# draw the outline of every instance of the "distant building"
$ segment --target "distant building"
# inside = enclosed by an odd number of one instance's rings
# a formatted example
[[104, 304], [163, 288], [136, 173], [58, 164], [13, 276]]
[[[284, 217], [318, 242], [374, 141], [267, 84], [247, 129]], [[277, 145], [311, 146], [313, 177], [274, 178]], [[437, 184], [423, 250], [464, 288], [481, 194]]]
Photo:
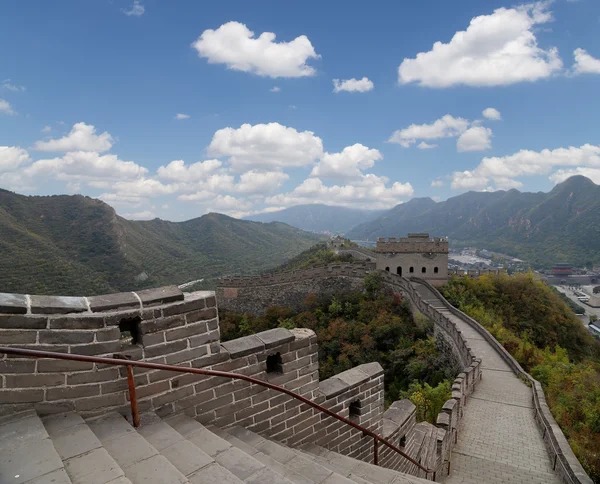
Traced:
[[404, 277], [419, 277], [435, 285], [440, 285], [446, 282], [448, 278], [448, 255], [449, 251], [447, 238], [431, 238], [428, 233], [418, 233], [416, 234], [408, 234], [408, 237], [400, 238], [379, 238], [375, 250], [377, 254], [376, 265], [377, 269], [389, 271]]
[[332, 238], [330, 242], [332, 246], [332, 247], [337, 248], [342, 247], [345, 241], [346, 240], [342, 237], [338, 235], [338, 236]]
[[573, 275], [573, 268], [571, 264], [565, 263], [557, 263], [555, 264], [554, 264], [551, 270], [552, 275], [556, 277], [562, 277], [569, 276]]

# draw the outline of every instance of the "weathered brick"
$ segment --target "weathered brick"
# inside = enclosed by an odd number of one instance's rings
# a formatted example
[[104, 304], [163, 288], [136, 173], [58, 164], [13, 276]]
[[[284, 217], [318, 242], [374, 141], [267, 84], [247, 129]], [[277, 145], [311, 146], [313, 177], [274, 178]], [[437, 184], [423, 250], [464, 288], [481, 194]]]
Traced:
[[39, 402], [43, 400], [44, 396], [44, 389], [31, 389], [21, 390], [11, 389], [9, 390], [0, 390], [0, 404], [11, 403], [20, 403]]
[[0, 313], [17, 314], [25, 314], [27, 311], [27, 297], [22, 294], [0, 293]]
[[201, 381], [207, 378], [205, 375], [195, 374], [191, 373], [187, 373], [172, 379], [171, 382], [173, 388], [181, 387], [187, 385]]
[[62, 314], [83, 312], [88, 310], [85, 298], [79, 297], [53, 296], [33, 295], [30, 298], [31, 313], [36, 314]]
[[165, 318], [161, 318], [148, 321], [141, 321], [141, 329], [143, 334], [153, 333], [158, 331], [162, 331], [173, 328], [183, 326], [185, 325], [185, 317], [181, 315], [178, 315]]
[[164, 331], [159, 331], [155, 333], [145, 334], [142, 337], [142, 343], [144, 347], [149, 346], [160, 344], [165, 342], [165, 335]]
[[106, 407], [110, 407], [120, 405], [126, 403], [125, 399], [125, 395], [123, 391], [123, 393], [115, 393], [107, 395], [103, 395], [94, 397], [75, 400], [75, 409], [78, 411], [82, 411], [93, 410], [99, 408]]
[[27, 360], [19, 360], [7, 359], [5, 360], [0, 360], [0, 375], [4, 374], [17, 373], [33, 373], [35, 369], [36, 360], [31, 359]]
[[264, 344], [265, 349], [269, 349], [293, 341], [295, 338], [293, 334], [288, 330], [284, 328], [276, 328], [269, 330], [258, 333], [256, 335]]
[[76, 371], [93, 370], [93, 363], [89, 362], [76, 361], [70, 360], [60, 360], [44, 359], [40, 359], [37, 366], [38, 372], [67, 372]]
[[137, 398], [144, 398], [162, 393], [167, 391], [171, 389], [169, 381], [165, 380], [143, 386], [136, 387], [136, 394]]
[[46, 400], [50, 401], [54, 400], [73, 399], [95, 396], [100, 394], [100, 384], [91, 384], [89, 385], [79, 385], [70, 387], [58, 388], [51, 388], [47, 390], [46, 396]]
[[102, 395], [107, 394], [125, 390], [129, 389], [128, 388], [128, 382], [125, 378], [120, 380], [110, 382], [100, 384]]
[[115, 341], [120, 339], [120, 331], [118, 327], [112, 327], [112, 328], [96, 332], [96, 341], [100, 342]]
[[172, 378], [178, 375], [178, 373], [173, 371], [165, 370], [153, 370], [155, 371], [151, 371], [148, 375], [150, 383]]
[[71, 331], [49, 330], [47, 331], [39, 331], [39, 342], [42, 344], [76, 344], [91, 343], [94, 338], [94, 333], [90, 331], [85, 332], [83, 331]]
[[162, 395], [157, 396], [152, 399], [152, 405], [156, 408], [166, 404], [188, 396], [194, 393], [194, 390], [192, 386], [188, 386], [175, 390], [169, 392]]
[[215, 297], [214, 295], [206, 298], [205, 299], [205, 303], [207, 308], [212, 307], [216, 307], [217, 305], [216, 295]]
[[186, 314], [186, 319], [188, 324], [193, 322], [210, 320], [216, 318], [217, 318], [217, 310], [215, 307], [211, 307], [190, 312]]
[[248, 404], [246, 408], [239, 409], [236, 413], [236, 419], [239, 420], [254, 416], [254, 415], [264, 411], [269, 408], [269, 402], [265, 401], [257, 404]]
[[65, 381], [65, 374], [55, 374], [50, 373], [46, 374], [37, 374], [15, 375], [6, 375], [6, 388], [42, 387], [60, 385], [64, 385]]
[[95, 296], [88, 297], [90, 308], [93, 312], [98, 312], [116, 310], [127, 308], [137, 308], [141, 305], [138, 299], [133, 292], [127, 292], [125, 293], [118, 293]]
[[69, 316], [53, 318], [49, 318], [49, 325], [50, 329], [99, 329], [104, 327], [105, 320], [103, 316], [90, 316], [76, 315], [74, 316]]
[[105, 321], [105, 325], [108, 327], [113, 326], [117, 326], [124, 320], [136, 320], [137, 318], [141, 318], [141, 310], [136, 309], [134, 310], [122, 311], [111, 313], [106, 313], [104, 317]]
[[47, 325], [48, 317], [18, 315], [4, 314], [0, 314], [0, 329], [45, 329]]
[[191, 360], [196, 359], [203, 356], [207, 354], [208, 350], [205, 346], [203, 346], [190, 349], [186, 349], [177, 353], [170, 354], [166, 356], [166, 363], [174, 365], [182, 362]]
[[206, 323], [200, 322], [201, 323], [190, 324], [176, 329], [170, 330], [165, 332], [165, 336], [167, 341], [171, 341], [191, 337], [191, 336], [203, 334], [207, 332]]
[[219, 329], [219, 323], [217, 318], [207, 321], [207, 329], [211, 331]]
[[115, 380], [119, 378], [119, 372], [118, 368], [114, 367], [93, 371], [82, 373], [76, 373], [71, 375], [67, 375], [67, 385], [75, 385], [79, 384], [100, 382], [107, 381], [111, 381]]
[[199, 299], [188, 300], [178, 303], [172, 304], [163, 308], [163, 315], [166, 317], [185, 313], [205, 308], [205, 302], [204, 298], [197, 298]]
[[103, 354], [119, 352], [121, 348], [121, 345], [119, 341], [114, 342], [94, 343], [90, 344], [77, 346], [71, 346], [70, 351], [72, 354], [89, 355], [101, 355]]
[[10, 345], [11, 344], [31, 344], [36, 343], [37, 333], [36, 331], [10, 330], [0, 330], [0, 344]]
[[167, 355], [187, 348], [187, 340], [180, 340], [172, 342], [145, 348], [144, 353], [145, 358], [151, 358], [159, 356]]
[[165, 304], [177, 301], [180, 301], [184, 299], [184, 295], [180, 289], [176, 286], [164, 286], [166, 287], [155, 288], [137, 291], [135, 291], [142, 302], [144, 307], [147, 307], [160, 304]]
[[219, 363], [224, 362], [229, 360], [229, 353], [218, 353], [216, 354], [210, 354], [192, 361], [192, 367], [196, 368], [200, 368], [212, 366]]
[[64, 413], [73, 411], [76, 407], [72, 401], [63, 401], [61, 402], [39, 402], [34, 404], [34, 408], [40, 417], [41, 416], [52, 414]]
[[147, 320], [156, 319], [162, 317], [162, 310], [159, 308], [151, 308], [147, 309], [142, 309], [141, 314], [140, 312], [142, 320]]
[[228, 394], [223, 396], [209, 401], [203, 402], [196, 407], [196, 409], [199, 414], [214, 410], [222, 406], [227, 405], [233, 402], [233, 394]]
[[204, 345], [214, 342], [219, 341], [220, 336], [219, 331], [212, 331], [190, 337], [189, 340], [192, 347]]

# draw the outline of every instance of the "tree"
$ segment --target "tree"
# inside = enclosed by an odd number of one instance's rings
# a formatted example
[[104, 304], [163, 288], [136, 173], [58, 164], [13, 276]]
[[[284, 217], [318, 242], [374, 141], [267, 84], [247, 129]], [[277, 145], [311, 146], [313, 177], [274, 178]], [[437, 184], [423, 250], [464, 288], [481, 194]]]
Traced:
[[376, 297], [382, 289], [383, 284], [381, 276], [376, 272], [372, 272], [364, 278], [364, 287], [369, 297], [372, 298]]

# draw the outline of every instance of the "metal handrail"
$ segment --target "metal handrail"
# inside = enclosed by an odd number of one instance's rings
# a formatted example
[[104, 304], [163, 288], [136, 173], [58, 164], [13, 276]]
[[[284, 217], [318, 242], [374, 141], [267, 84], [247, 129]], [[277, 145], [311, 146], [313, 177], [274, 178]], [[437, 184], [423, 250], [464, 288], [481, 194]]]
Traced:
[[383, 444], [411, 462], [424, 472], [426, 479], [431, 472], [435, 482], [436, 476], [436, 471], [427, 468], [406, 454], [390, 442], [368, 429], [296, 393], [274, 384], [241, 374], [221, 371], [145, 362], [128, 360], [123, 357], [110, 358], [52, 352], [20, 348], [0, 347], [0, 353], [29, 357], [61, 359], [122, 366], [127, 366], [127, 373], [132, 414], [132, 419], [135, 427], [139, 427], [139, 417], [133, 371], [133, 367], [155, 369], [186, 373], [190, 373], [229, 378], [247, 381], [288, 395], [360, 431], [365, 435], [374, 438], [374, 464], [378, 466], [378, 443]]

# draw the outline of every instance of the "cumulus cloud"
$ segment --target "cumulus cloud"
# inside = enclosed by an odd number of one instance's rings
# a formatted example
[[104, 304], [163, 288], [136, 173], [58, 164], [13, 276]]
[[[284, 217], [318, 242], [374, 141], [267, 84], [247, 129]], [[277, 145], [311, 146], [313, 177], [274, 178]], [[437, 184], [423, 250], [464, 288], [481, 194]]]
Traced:
[[577, 167], [573, 169], [560, 169], [550, 175], [549, 179], [556, 184], [560, 183], [572, 176], [581, 175], [586, 177], [592, 180], [595, 184], [600, 184], [600, 168]]
[[421, 125], [413, 124], [404, 129], [395, 131], [387, 142], [397, 143], [406, 148], [416, 143], [417, 140], [428, 140], [455, 137], [459, 135], [467, 129], [470, 123], [467, 119], [459, 118], [455, 118], [448, 114], [430, 124], [423, 124]]
[[159, 177], [167, 180], [179, 182], [193, 182], [205, 179], [207, 175], [211, 174], [222, 166], [221, 161], [213, 159], [195, 163], [187, 166], [183, 160], [176, 160], [172, 161], [166, 166], [160, 166], [157, 171]]
[[274, 86], [274, 87], [270, 89], [270, 92], [280, 92], [281, 90], [278, 86]]
[[289, 42], [275, 42], [276, 35], [271, 32], [264, 32], [258, 37], [242, 23], [232, 21], [221, 25], [217, 30], [207, 29], [201, 35], [192, 45], [200, 57], [206, 58], [211, 64], [225, 64], [229, 69], [252, 73], [265, 77], [277, 78], [284, 77], [300, 77], [311, 76], [316, 73], [314, 68], [306, 64], [308, 60], [320, 58], [307, 37], [302, 35]]
[[2, 87], [13, 92], [23, 92], [27, 89], [22, 85], [18, 85], [11, 83], [11, 79], [5, 79], [2, 84]]
[[355, 179], [363, 177], [362, 171], [373, 166], [376, 161], [384, 158], [379, 151], [375, 149], [371, 149], [358, 143], [351, 146], [345, 147], [341, 153], [325, 153], [318, 164], [314, 167], [310, 175], [312, 177], [347, 179]]
[[[522, 176], [549, 175], [553, 170], [558, 169], [555, 173], [550, 175], [551, 179], [555, 180], [568, 173], [577, 174], [571, 170], [600, 169], [600, 146], [587, 144], [580, 147], [557, 148], [553, 150], [545, 149], [540, 151], [522, 150], [514, 154], [502, 157], [485, 157], [475, 169], [453, 173], [451, 186], [455, 189], [483, 189], [493, 182], [497, 188], [516, 188], [522, 186], [521, 182], [516, 179]], [[564, 167], [572, 167], [566, 171]]]
[[27, 151], [19, 147], [9, 146], [0, 146], [0, 173], [9, 172], [13, 171], [31, 161], [30, 157]]
[[48, 133], [52, 131], [52, 127], [47, 125], [43, 127], [41, 131], [43, 133]]
[[123, 213], [122, 216], [123, 217], [127, 219], [136, 220], [149, 220], [153, 219], [157, 216], [154, 212], [147, 210], [144, 211], [128, 213]]
[[44, 141], [43, 140], [36, 142], [33, 148], [38, 151], [55, 152], [83, 151], [96, 152], [101, 153], [110, 150], [114, 141], [111, 135], [107, 131], [97, 136], [95, 126], [87, 124], [83, 122], [79, 122], [74, 125], [69, 134], [61, 138]]
[[493, 108], [490, 107], [483, 110], [482, 114], [486, 119], [491, 120], [500, 120], [502, 119], [501, 114], [497, 109]]
[[574, 74], [600, 74], [600, 59], [595, 58], [588, 54], [586, 50], [579, 48], [574, 51], [575, 64], [574, 64], [572, 69]]
[[228, 161], [234, 171], [244, 171], [249, 168], [278, 169], [308, 165], [321, 156], [323, 152], [322, 140], [309, 131], [299, 132], [295, 129], [275, 123], [253, 125], [245, 124], [236, 129], [230, 127], [218, 130], [214, 135], [208, 149], [209, 154], [216, 157], [223, 156], [228, 157]]
[[128, 16], [130, 16], [141, 17], [145, 12], [145, 7], [142, 5], [140, 0], [134, 0], [132, 5], [129, 10], [125, 9], [122, 9], [123, 13]]
[[374, 83], [366, 77], [361, 78], [363, 79], [358, 80], [354, 78], [346, 80], [333, 79], [334, 88], [333, 92], [338, 93], [342, 91], [353, 92], [366, 92], [370, 91], [374, 89]]
[[0, 99], [0, 114], [5, 114], [12, 115], [16, 114], [12, 107], [8, 102], [3, 99]]
[[470, 128], [461, 134], [457, 141], [457, 149], [459, 152], [476, 151], [483, 151], [491, 148], [492, 129], [481, 126], [475, 126]]
[[550, 22], [553, 17], [547, 8], [549, 1], [528, 4], [513, 8], [500, 8], [488, 15], [483, 15], [473, 18], [465, 31], [456, 32], [448, 43], [436, 42], [430, 51], [418, 53], [414, 59], [405, 58], [398, 68], [399, 82], [403, 84], [414, 83], [427, 87], [442, 88], [458, 85], [479, 86], [500, 86], [546, 78], [562, 70], [562, 62], [556, 48], [540, 48], [534, 32], [537, 26]]
[[431, 182], [431, 186], [432, 188], [436, 188], [441, 187], [445, 185], [442, 179], [437, 178], [439, 179], [436, 179]]
[[190, 115], [182, 113], [177, 113], [175, 117], [175, 119], [179, 120], [183, 120], [191, 118], [190, 117]]
[[256, 170], [251, 170], [241, 175], [239, 183], [236, 184], [235, 191], [246, 194], [262, 194], [271, 193], [280, 188], [283, 183], [289, 179], [289, 175], [278, 171], [263, 172]]
[[433, 149], [437, 147], [439, 145], [435, 144], [430, 144], [423, 141], [417, 145], [417, 148], [423, 150], [429, 149]]

